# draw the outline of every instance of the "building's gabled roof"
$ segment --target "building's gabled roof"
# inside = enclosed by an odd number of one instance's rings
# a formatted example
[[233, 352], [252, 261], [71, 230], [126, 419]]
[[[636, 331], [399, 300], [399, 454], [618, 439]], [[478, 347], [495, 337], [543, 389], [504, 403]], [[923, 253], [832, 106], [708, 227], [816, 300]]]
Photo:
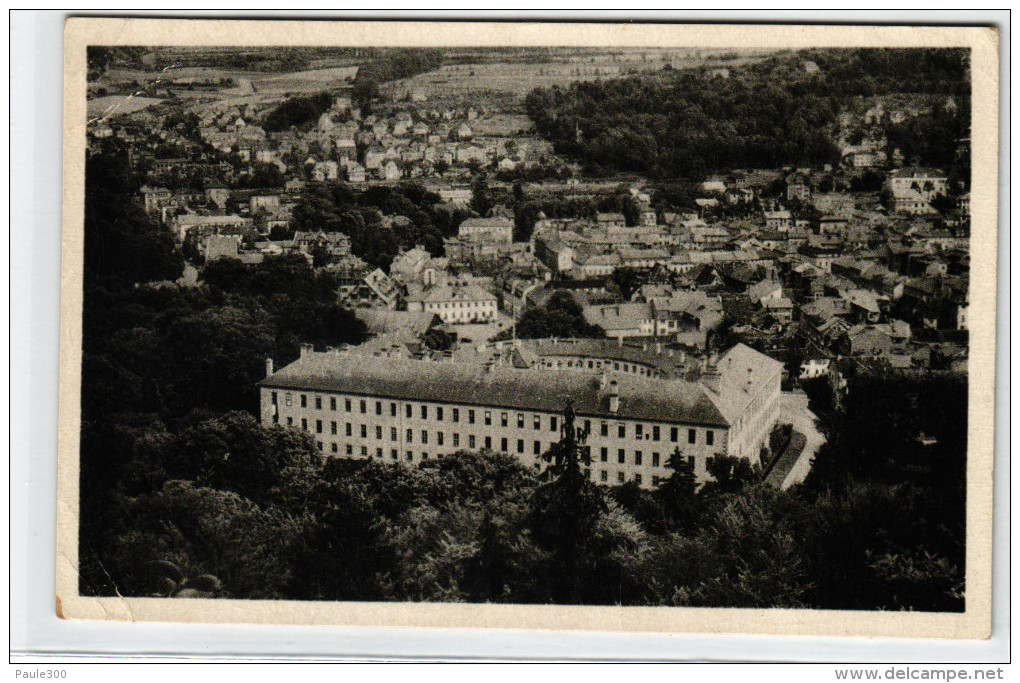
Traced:
[[843, 296], [850, 304], [855, 305], [871, 313], [880, 313], [879, 300], [879, 296], [870, 290], [858, 289], [852, 289], [843, 293]]
[[499, 228], [504, 229], [513, 227], [513, 221], [505, 216], [492, 216], [488, 217], [472, 217], [464, 220], [459, 227], [470, 227]]
[[785, 297], [781, 297], [776, 299], [769, 299], [762, 301], [763, 307], [767, 310], [786, 310], [794, 308], [791, 300]]
[[760, 383], [774, 377], [782, 371], [782, 363], [743, 344], [738, 344], [720, 356], [716, 364], [716, 368], [720, 376], [718, 392], [709, 391], [708, 395], [722, 414], [725, 420], [731, 424], [735, 422], [757, 396]]
[[497, 301], [497, 297], [477, 284], [455, 285], [443, 285], [431, 288], [424, 293], [421, 299], [424, 303], [467, 302]]
[[751, 285], [747, 288], [747, 294], [752, 303], [758, 303], [759, 300], [772, 294], [777, 291], [782, 291], [782, 284], [775, 280], [763, 280], [759, 282]]
[[652, 319], [651, 306], [646, 303], [623, 303], [619, 304], [585, 306], [583, 312], [586, 322], [602, 327], [605, 331], [628, 330], [639, 328], [641, 323]]
[[507, 366], [486, 369], [475, 364], [368, 357], [355, 354], [328, 352], [308, 354], [259, 382], [260, 387], [288, 390], [329, 391], [386, 398], [558, 413], [570, 403], [578, 415], [609, 419], [631, 419], [728, 428], [733, 418], [732, 411], [743, 398], [737, 397], [723, 401], [700, 384], [681, 380], [654, 379], [630, 375], [614, 375], [620, 396], [618, 412], [611, 412], [608, 390], [601, 387], [601, 373], [575, 370], [522, 370]]

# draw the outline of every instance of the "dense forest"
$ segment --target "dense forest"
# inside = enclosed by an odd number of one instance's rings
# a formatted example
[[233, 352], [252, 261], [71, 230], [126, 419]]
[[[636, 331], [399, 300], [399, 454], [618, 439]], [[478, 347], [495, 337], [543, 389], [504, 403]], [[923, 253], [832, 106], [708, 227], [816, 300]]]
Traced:
[[272, 132], [284, 131], [292, 127], [302, 127], [316, 122], [321, 115], [330, 109], [335, 97], [328, 92], [322, 92], [314, 95], [289, 97], [267, 114], [261, 126], [266, 130]]
[[611, 80], [573, 83], [567, 88], [536, 89], [526, 97], [526, 108], [539, 133], [553, 142], [558, 152], [582, 161], [588, 173], [635, 172], [658, 178], [702, 179], [706, 174], [738, 168], [773, 168], [793, 164], [818, 166], [839, 161], [837, 117], [849, 98], [900, 93], [954, 96], [958, 101], [957, 112], [929, 115], [894, 127], [889, 137], [920, 165], [944, 165], [960, 137], [969, 135], [969, 56], [964, 49], [861, 49], [857, 50], [812, 50], [780, 55], [719, 74], [706, 68], [678, 71], [667, 68], [654, 74]]
[[371, 102], [379, 96], [379, 85], [386, 82], [410, 77], [439, 68], [443, 64], [444, 55], [442, 50], [434, 49], [394, 49], [386, 51], [380, 56], [361, 66], [355, 78], [352, 94], [354, 101], [366, 113], [371, 111]]

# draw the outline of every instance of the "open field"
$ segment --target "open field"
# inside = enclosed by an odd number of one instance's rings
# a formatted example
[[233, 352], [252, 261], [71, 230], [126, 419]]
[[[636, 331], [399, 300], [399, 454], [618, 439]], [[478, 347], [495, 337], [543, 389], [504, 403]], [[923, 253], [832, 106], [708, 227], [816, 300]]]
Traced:
[[[135, 82], [143, 84], [159, 80], [168, 82], [183, 79], [200, 79], [215, 80], [230, 78], [241, 87], [242, 82], [246, 82], [256, 90], [275, 93], [294, 92], [317, 92], [323, 89], [343, 86], [355, 77], [358, 70], [357, 66], [321, 68], [294, 72], [268, 73], [206, 67], [196, 67], [174, 68], [161, 71], [146, 71], [116, 68], [112, 69], [93, 85], [118, 85]], [[234, 93], [235, 87], [221, 91], [228, 95], [245, 93]]]
[[348, 67], [335, 67], [269, 75], [249, 75], [252, 84], [258, 91], [283, 92], [318, 92], [324, 89], [341, 87], [354, 79], [358, 71], [357, 65]]
[[[168, 83], [185, 79], [216, 81], [229, 78], [233, 80], [233, 86], [221, 89], [200, 88], [193, 90], [186, 89], [186, 82], [170, 88], [180, 99], [195, 101], [186, 109], [200, 114], [209, 107], [218, 108], [273, 103], [293, 94], [308, 94], [347, 87], [357, 74], [358, 66], [339, 66], [291, 72], [271, 73], [204, 67], [175, 68], [159, 72], [117, 68], [111, 70], [89, 86], [94, 90], [103, 87], [116, 87], [136, 83], [140, 87], [158, 80]], [[89, 101], [89, 116], [99, 116], [114, 103], [124, 100], [126, 96], [106, 96]], [[118, 113], [131, 113], [161, 100], [151, 98], [133, 98], [132, 102], [117, 108]]]
[[157, 98], [137, 97], [115, 95], [96, 98], [88, 101], [87, 106], [87, 115], [92, 118], [113, 114], [126, 114], [136, 112], [163, 101]]
[[667, 65], [674, 69], [705, 67], [721, 68], [734, 67], [759, 59], [767, 53], [743, 53], [694, 50], [644, 51], [603, 53], [574, 57], [567, 60], [536, 62], [485, 62], [448, 64], [436, 70], [383, 85], [381, 91], [399, 97], [413, 91], [422, 91], [427, 97], [461, 96], [493, 91], [523, 96], [536, 87], [568, 86], [571, 82], [618, 78], [650, 71], [659, 71]]

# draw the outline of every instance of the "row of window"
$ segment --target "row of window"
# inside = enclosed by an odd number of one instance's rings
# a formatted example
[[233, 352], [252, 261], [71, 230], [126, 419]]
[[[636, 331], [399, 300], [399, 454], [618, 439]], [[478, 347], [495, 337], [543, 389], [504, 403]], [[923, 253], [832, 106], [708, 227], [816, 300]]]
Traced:
[[[652, 467], [666, 466], [668, 458], [662, 458], [659, 452], [652, 452], [650, 462]], [[644, 465], [644, 453], [640, 450], [634, 450], [631, 462], [636, 466]], [[544, 450], [541, 440], [535, 440], [530, 444], [533, 455], [540, 455]], [[617, 449], [616, 462], [620, 464], [628, 464], [626, 449]], [[521, 454], [527, 453], [527, 445], [525, 439], [516, 439], [516, 453]], [[415, 430], [407, 428], [404, 435], [404, 444], [414, 443]], [[446, 434], [439, 430], [435, 435], [435, 445], [445, 446]], [[599, 454], [599, 462], [609, 462], [609, 449], [601, 446]], [[479, 442], [474, 434], [467, 437], [467, 447], [472, 449], [478, 447]], [[499, 451], [509, 453], [509, 440], [503, 436], [499, 443]], [[359, 426], [359, 437], [366, 440], [369, 436], [369, 426], [363, 424]], [[430, 441], [428, 430], [420, 430], [420, 444], [428, 445]], [[354, 424], [344, 423], [344, 436], [354, 437]], [[384, 440], [384, 427], [374, 426], [374, 435], [376, 440]], [[397, 427], [389, 427], [389, 441], [397, 441], [399, 434]], [[483, 447], [489, 450], [493, 449], [493, 437], [485, 436], [482, 441]], [[323, 420], [315, 420], [314, 430], [316, 434], [322, 434], [324, 430]], [[451, 433], [453, 447], [461, 447], [461, 438], [459, 433]], [[331, 435], [338, 435], [338, 422], [332, 421], [329, 426]], [[308, 418], [301, 418], [301, 428], [310, 431]], [[693, 466], [695, 460], [694, 456], [687, 456], [689, 463]], [[293, 418], [288, 416], [287, 425], [293, 425]]]
[[[443, 406], [435, 406], [432, 414], [435, 420], [440, 422], [444, 421], [446, 413]], [[556, 432], [559, 427], [558, 416], [548, 416], [548, 431]], [[429, 405], [419, 405], [419, 418], [428, 421], [430, 413]], [[451, 421], [458, 424], [461, 420], [461, 408], [450, 408]], [[482, 411], [484, 425], [489, 426], [493, 425], [493, 410]], [[477, 416], [475, 409], [466, 409], [467, 424], [475, 424]], [[531, 427], [536, 430], [542, 429], [542, 416], [534, 414]], [[509, 413], [504, 411], [499, 414], [500, 426], [509, 427]], [[516, 415], [517, 428], [525, 428], [525, 414], [519, 411]], [[398, 403], [389, 402], [389, 417], [398, 417]], [[405, 406], [405, 418], [414, 419], [414, 406], [408, 402]], [[358, 402], [359, 413], [368, 414], [368, 401], [363, 399]], [[375, 415], [383, 415], [383, 401], [374, 401], [374, 411]], [[352, 412], [353, 404], [351, 399], [344, 399], [344, 412]], [[308, 395], [300, 394], [300, 405], [304, 408], [308, 407]], [[315, 409], [323, 410], [322, 397], [315, 396]], [[333, 397], [329, 398], [330, 410], [337, 411], [337, 399]], [[288, 391], [285, 396], [285, 405], [292, 406], [292, 394]], [[271, 398], [273, 406], [278, 404], [278, 392], [272, 392]]]
[[[688, 429], [688, 443], [697, 444], [697, 429]], [[705, 430], [705, 445], [714, 445], [714, 431]], [[378, 425], [374, 427], [375, 439], [383, 440], [384, 426]], [[405, 432], [405, 442], [412, 443], [414, 439], [414, 429], [408, 427]], [[320, 434], [324, 433], [324, 421], [316, 419], [315, 424], [315, 433]], [[389, 427], [389, 439], [395, 442], [398, 438], [398, 428]], [[345, 423], [344, 435], [350, 437], [354, 436], [352, 423]], [[338, 435], [338, 423], [330, 420], [329, 427], [331, 435]], [[601, 447], [600, 458], [603, 463], [608, 460], [608, 447]], [[368, 425], [361, 424], [359, 437], [368, 438]], [[428, 430], [420, 430], [421, 443], [428, 444]], [[652, 433], [652, 441], [659, 441], [659, 427], [654, 425]], [[550, 417], [550, 431], [557, 431], [557, 417]], [[436, 432], [437, 444], [444, 445], [444, 432]], [[643, 438], [642, 424], [637, 424], [636, 429], [636, 438]], [[309, 422], [307, 418], [301, 418], [301, 428], [309, 431]], [[641, 465], [642, 453], [639, 449], [635, 452], [636, 464]], [[618, 449], [619, 462], [624, 463], [625, 453], [624, 449]], [[677, 441], [677, 428], [671, 428], [671, 441]], [[453, 433], [453, 446], [459, 446], [459, 434]], [[540, 429], [540, 416], [535, 416], [534, 429]], [[524, 439], [518, 439], [518, 452], [522, 454]], [[653, 465], [658, 465], [659, 453], [653, 453]], [[485, 437], [486, 448], [491, 448], [491, 437]], [[507, 439], [502, 437], [502, 451], [506, 450]], [[624, 436], [625, 425], [620, 425], [620, 437]], [[603, 423], [603, 436], [609, 435], [605, 423]], [[287, 417], [288, 426], [293, 425], [293, 417]], [[523, 417], [522, 415], [519, 426], [523, 427]], [[468, 438], [472, 441], [476, 438], [472, 435]], [[274, 422], [279, 419], [274, 414]], [[535, 440], [535, 444], [541, 443]]]
[[445, 309], [454, 308], [471, 308], [482, 307], [491, 308], [495, 307], [496, 303], [493, 299], [493, 301], [454, 302], [430, 302], [427, 306], [431, 309], [436, 309], [441, 308]]
[[[649, 439], [653, 441], [660, 441], [663, 436], [659, 425], [653, 425], [649, 431], [645, 429], [645, 425], [639, 423], [634, 425], [634, 439]], [[687, 431], [687, 444], [697, 444], [698, 430], [690, 427]], [[670, 442], [677, 443], [680, 437], [680, 428], [670, 426], [669, 437]], [[627, 438], [627, 427], [625, 423], [617, 423], [617, 436], [622, 439]], [[705, 430], [704, 445], [714, 445], [714, 430]], [[600, 436], [609, 437], [610, 428], [608, 422], [602, 421], [600, 425]]]
[[[480, 442], [476, 436], [472, 434], [467, 436], [466, 444], [468, 448], [474, 449], [481, 443], [485, 449], [493, 450], [493, 437], [485, 435]], [[414, 443], [415, 429], [406, 429], [404, 437], [404, 444]], [[446, 445], [446, 433], [441, 432], [435, 432], [435, 444], [441, 446]], [[541, 440], [533, 440], [532, 445], [532, 452], [536, 455], [541, 455], [543, 446]], [[461, 435], [454, 431], [451, 435], [451, 446], [456, 447], [461, 447]], [[430, 441], [429, 432], [421, 429], [419, 444], [428, 445]], [[499, 448], [501, 452], [509, 452], [509, 440], [505, 437], [500, 439]], [[344, 436], [354, 437], [354, 425], [345, 422], [344, 429]], [[375, 440], [384, 440], [384, 428], [380, 426], [376, 426], [374, 430]], [[516, 446], [517, 453], [526, 453], [525, 439], [517, 439]], [[324, 426], [322, 420], [315, 420], [314, 432], [318, 434], [324, 434]], [[397, 441], [399, 432], [396, 427], [390, 427], [389, 436], [390, 441]], [[368, 438], [368, 425], [360, 425], [359, 435], [363, 440]], [[330, 435], [338, 435], [338, 426], [337, 422], [330, 422]], [[311, 431], [308, 418], [301, 418], [301, 429]], [[293, 418], [287, 417], [287, 426], [293, 426]]]
[[[653, 425], [647, 431], [644, 424], [638, 423], [633, 426], [634, 438], [658, 441], [662, 440], [662, 432], [659, 425]], [[690, 427], [687, 431], [687, 444], [698, 444], [698, 430]], [[435, 406], [432, 412], [436, 421], [443, 422], [446, 414], [443, 406]], [[676, 427], [669, 427], [669, 440], [674, 443], [680, 442], [680, 429]], [[548, 416], [548, 430], [555, 433], [559, 427], [558, 416]], [[421, 403], [419, 407], [419, 418], [428, 421], [431, 407]], [[542, 430], [542, 416], [534, 413], [531, 422], [533, 430]], [[526, 423], [525, 412], [516, 412], [516, 428], [523, 429]], [[617, 423], [617, 437], [623, 439], [627, 438], [627, 423]], [[483, 413], [483, 424], [490, 427], [493, 423], [493, 412], [486, 409]], [[714, 430], [705, 430], [704, 444], [709, 446], [714, 445]], [[450, 408], [451, 422], [460, 423], [461, 408]], [[610, 424], [606, 421], [600, 421], [600, 435], [608, 438], [610, 431]], [[499, 415], [500, 426], [509, 427], [509, 412], [501, 411]], [[476, 424], [476, 409], [466, 409], [468, 424]], [[359, 412], [367, 415], [369, 402], [362, 398], [358, 403]], [[389, 402], [389, 417], [398, 417], [398, 403]], [[384, 402], [376, 400], [374, 404], [374, 413], [381, 416], [384, 411]], [[405, 406], [405, 417], [409, 419], [414, 418], [414, 406], [408, 402]], [[353, 405], [352, 399], [346, 398], [344, 402], [344, 410], [352, 413]], [[314, 396], [316, 410], [323, 410], [323, 399], [319, 396]], [[307, 407], [309, 397], [305, 394], [300, 394], [300, 407]], [[337, 411], [337, 398], [329, 397], [330, 410]], [[292, 406], [292, 397], [290, 392], [285, 393], [285, 405]], [[271, 395], [272, 404], [277, 405], [278, 393], [273, 391]], [[591, 421], [585, 419], [585, 430], [591, 430]]]
[[578, 360], [565, 360], [567, 361], [558, 360], [554, 361], [550, 360], [543, 361], [543, 365], [548, 368], [580, 368], [597, 369], [606, 366], [612, 365], [614, 370], [643, 376], [656, 377], [660, 374], [653, 369], [636, 363], [632, 363], [604, 360], [588, 360], [580, 359]]

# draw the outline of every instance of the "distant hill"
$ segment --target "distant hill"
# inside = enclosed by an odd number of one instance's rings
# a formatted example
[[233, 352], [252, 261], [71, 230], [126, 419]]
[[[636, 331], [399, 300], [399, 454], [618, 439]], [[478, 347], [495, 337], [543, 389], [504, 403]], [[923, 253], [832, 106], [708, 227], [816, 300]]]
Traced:
[[[657, 72], [619, 79], [571, 84], [568, 88], [535, 89], [526, 97], [526, 108], [540, 134], [554, 143], [556, 150], [585, 164], [590, 172], [637, 172], [657, 178], [701, 178], [708, 173], [734, 168], [833, 163], [839, 162], [838, 116], [848, 98], [899, 93], [955, 96], [958, 106], [954, 111], [929, 113], [939, 120], [919, 121], [900, 136], [936, 136], [910, 146], [922, 156], [953, 148], [956, 138], [969, 136], [969, 62], [966, 50], [942, 49], [861, 49], [853, 50], [812, 50], [781, 54], [738, 67], [677, 69], [667, 66]], [[919, 163], [938, 163], [945, 158], [918, 158]]]

